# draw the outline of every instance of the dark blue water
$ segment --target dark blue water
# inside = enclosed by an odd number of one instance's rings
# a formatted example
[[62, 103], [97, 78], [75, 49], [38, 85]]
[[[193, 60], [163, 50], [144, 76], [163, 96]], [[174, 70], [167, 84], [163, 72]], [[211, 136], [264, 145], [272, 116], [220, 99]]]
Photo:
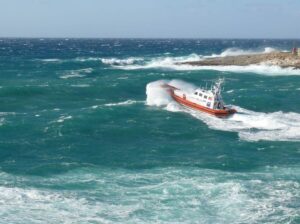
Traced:
[[[290, 50], [295, 40], [251, 40], [103, 39], [0, 39], [0, 223], [249, 223], [300, 223], [300, 71], [289, 68], [283, 69], [275, 66], [257, 65], [242, 67], [194, 67], [178, 65], [178, 62], [201, 60], [208, 57], [269, 52], [276, 50]], [[218, 78], [225, 78], [223, 97], [226, 103], [236, 108], [240, 113], [226, 119], [220, 119], [186, 109], [175, 103], [160, 87], [162, 83], [171, 83], [182, 88], [193, 88], [190, 84], [201, 86], [209, 85]]]

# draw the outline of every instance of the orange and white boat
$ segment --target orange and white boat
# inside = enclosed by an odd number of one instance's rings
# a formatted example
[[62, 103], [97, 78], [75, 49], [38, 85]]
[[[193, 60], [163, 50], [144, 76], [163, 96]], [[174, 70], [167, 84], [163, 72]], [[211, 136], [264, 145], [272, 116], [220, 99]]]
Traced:
[[225, 105], [222, 98], [221, 93], [221, 85], [224, 80], [220, 79], [209, 89], [199, 88], [195, 89], [193, 93], [189, 93], [170, 85], [165, 85], [168, 89], [173, 99], [180, 104], [196, 110], [208, 113], [217, 116], [227, 116], [233, 114], [237, 112], [236, 110]]

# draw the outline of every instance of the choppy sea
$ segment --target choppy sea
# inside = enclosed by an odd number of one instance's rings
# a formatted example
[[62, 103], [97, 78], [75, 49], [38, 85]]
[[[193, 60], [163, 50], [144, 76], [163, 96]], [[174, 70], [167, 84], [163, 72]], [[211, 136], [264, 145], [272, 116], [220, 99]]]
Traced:
[[[300, 223], [300, 70], [263, 65], [215, 67], [193, 67], [177, 63], [221, 56], [259, 53], [281, 50], [289, 51], [295, 41], [289, 40], [129, 39], [0, 39], [0, 223], [206, 223], [222, 224], [253, 223]], [[237, 109], [238, 113], [230, 117], [221, 119], [183, 108], [172, 100], [161, 88], [161, 84], [166, 83], [191, 90], [197, 86], [211, 85], [217, 78], [225, 78], [223, 97], [226, 103]]]

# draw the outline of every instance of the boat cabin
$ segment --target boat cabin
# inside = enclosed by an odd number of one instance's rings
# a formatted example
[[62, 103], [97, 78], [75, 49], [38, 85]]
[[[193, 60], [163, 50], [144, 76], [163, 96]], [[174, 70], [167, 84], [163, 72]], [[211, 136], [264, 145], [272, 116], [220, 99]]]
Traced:
[[233, 114], [237, 112], [236, 110], [229, 107], [225, 107], [224, 103], [221, 96], [221, 85], [224, 80], [220, 79], [209, 89], [205, 88], [198, 88], [191, 92], [187, 92], [172, 86], [168, 85], [172, 98], [179, 103], [190, 108], [201, 111], [218, 116], [227, 116]]
[[224, 109], [224, 103], [220, 94], [220, 92], [219, 88], [215, 88], [212, 90], [207, 90], [198, 88], [198, 89], [195, 90], [193, 95], [192, 96], [194, 99], [198, 101], [198, 103], [206, 107], [213, 109]]

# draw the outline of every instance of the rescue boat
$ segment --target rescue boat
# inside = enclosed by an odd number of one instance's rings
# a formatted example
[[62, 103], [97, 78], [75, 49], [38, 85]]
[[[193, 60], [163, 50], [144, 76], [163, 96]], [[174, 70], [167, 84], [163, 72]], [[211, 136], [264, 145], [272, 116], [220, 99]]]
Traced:
[[221, 86], [223, 82], [223, 79], [219, 79], [210, 89], [199, 88], [195, 89], [193, 93], [189, 93], [170, 85], [164, 85], [167, 87], [170, 94], [175, 101], [182, 105], [198, 111], [205, 112], [209, 114], [217, 116], [222, 116], [220, 117], [231, 115], [237, 112], [236, 110], [225, 105], [221, 95]]

